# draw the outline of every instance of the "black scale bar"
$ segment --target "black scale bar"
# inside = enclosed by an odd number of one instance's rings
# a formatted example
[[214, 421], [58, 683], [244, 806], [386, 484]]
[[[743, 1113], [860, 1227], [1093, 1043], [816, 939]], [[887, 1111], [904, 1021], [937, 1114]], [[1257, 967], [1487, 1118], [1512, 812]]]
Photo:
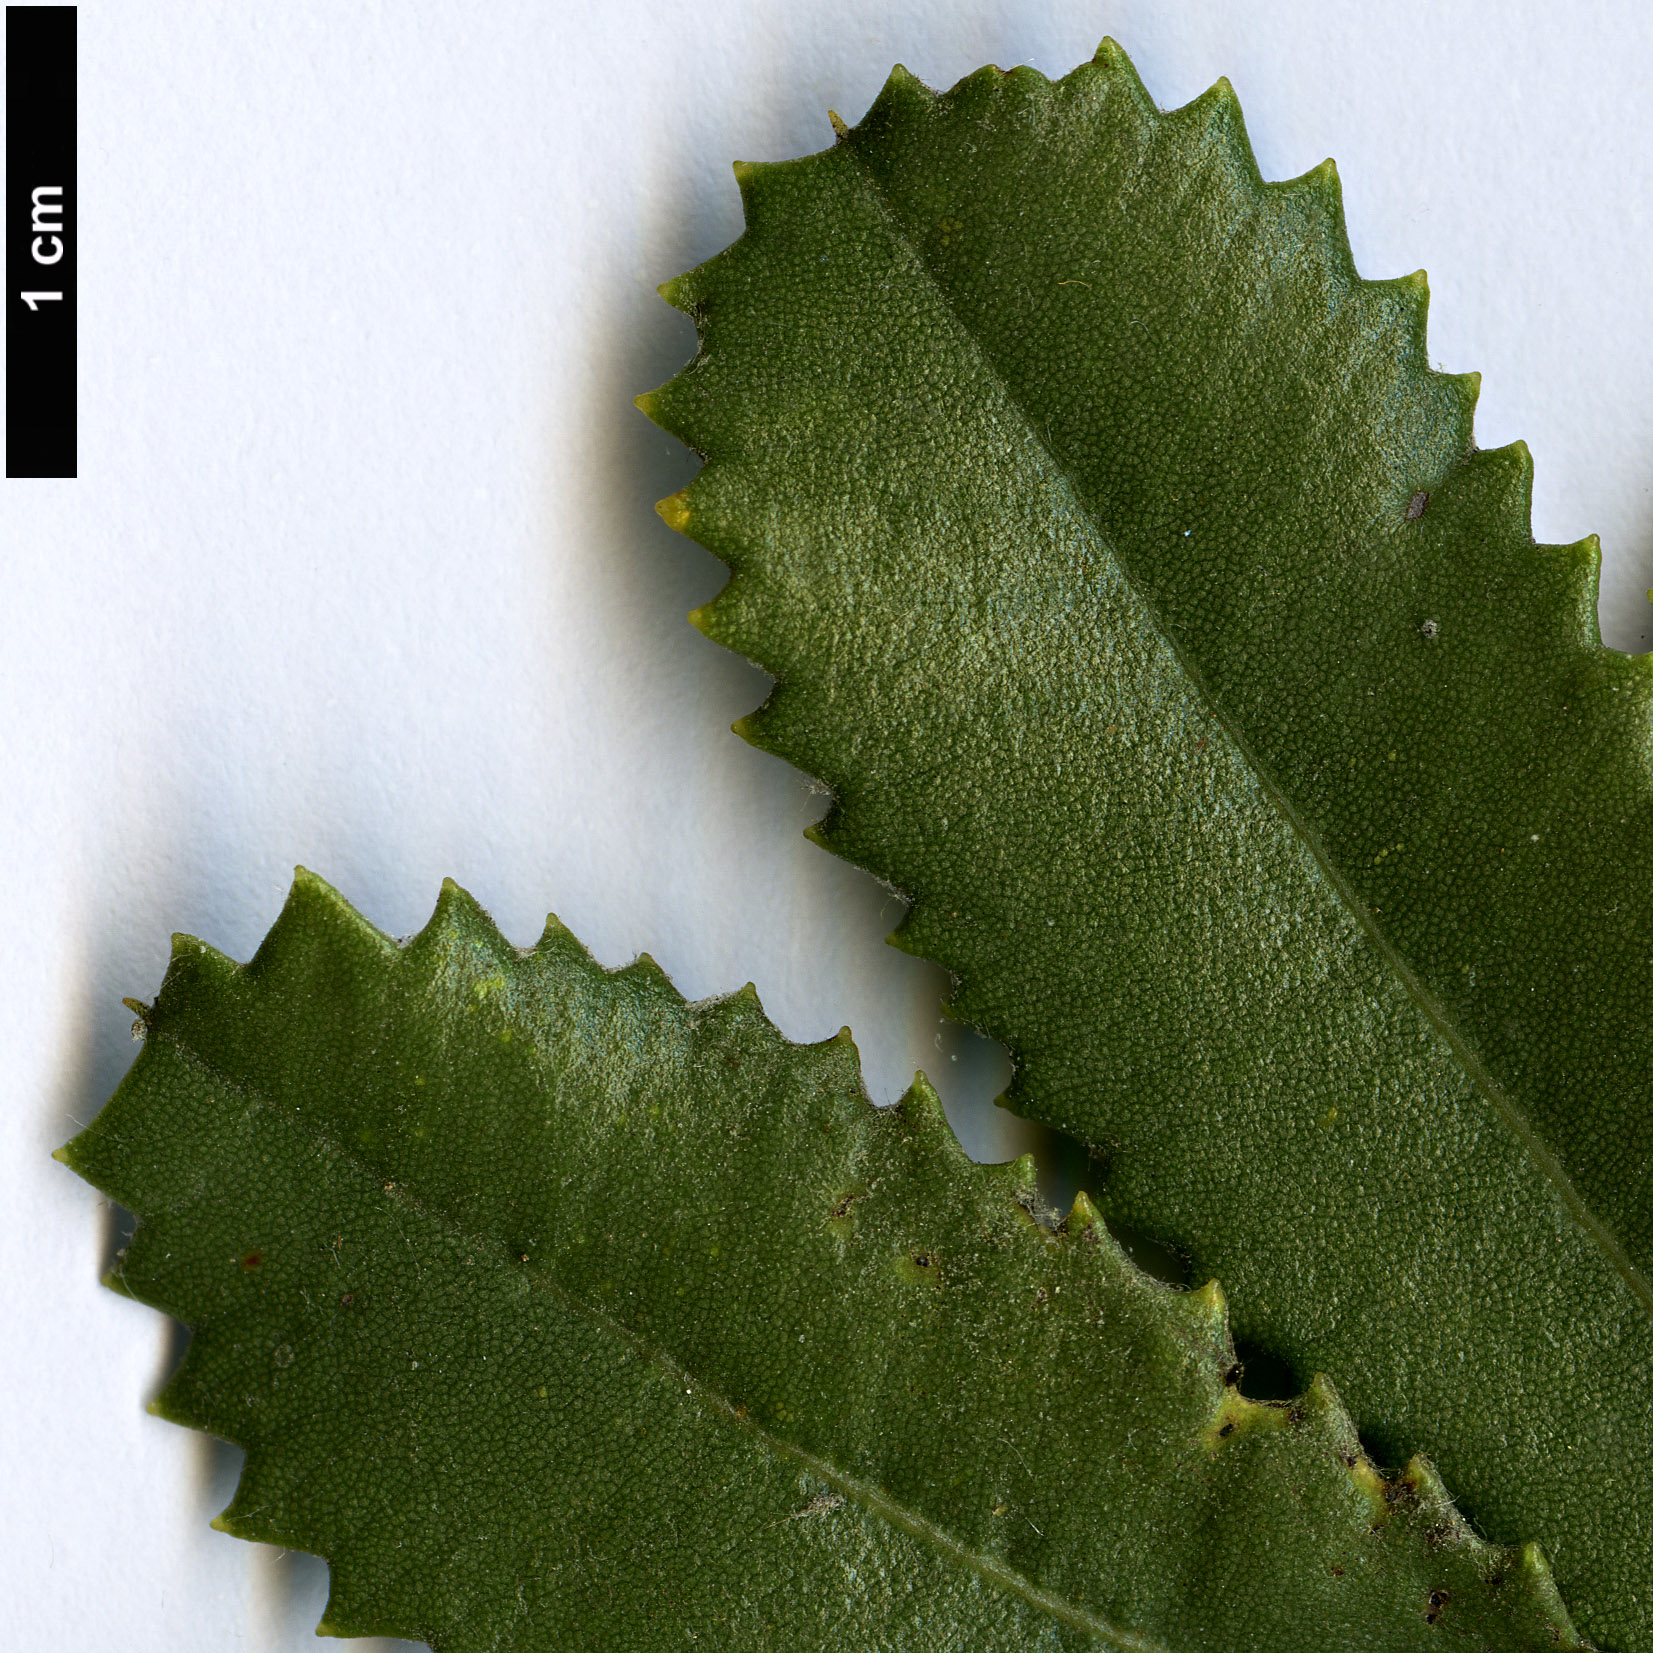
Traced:
[[77, 264], [76, 247], [76, 8], [10, 5], [6, 9], [6, 156], [6, 477], [76, 477], [76, 435]]

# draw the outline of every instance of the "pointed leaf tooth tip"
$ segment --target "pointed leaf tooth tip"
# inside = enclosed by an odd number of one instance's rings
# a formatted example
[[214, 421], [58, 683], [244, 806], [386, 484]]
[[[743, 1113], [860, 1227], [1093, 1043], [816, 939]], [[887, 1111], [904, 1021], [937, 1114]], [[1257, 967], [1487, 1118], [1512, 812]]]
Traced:
[[1204, 92], [1194, 99], [1193, 107], [1222, 108], [1225, 112], [1238, 113], [1239, 105], [1233, 86], [1225, 74], [1217, 78]]
[[915, 1070], [914, 1077], [904, 1100], [911, 1099], [915, 1106], [930, 1114], [945, 1114], [939, 1095], [923, 1070]]
[[849, 136], [850, 128], [836, 111], [829, 108], [827, 112], [829, 121], [834, 132], [836, 140], [841, 141]]
[[1303, 1396], [1304, 1402], [1326, 1410], [1341, 1409], [1341, 1401], [1333, 1384], [1324, 1373], [1315, 1372]]
[[758, 164], [744, 161], [734, 161], [731, 166], [738, 184], [744, 189], [755, 177], [759, 169]]
[[1085, 1191], [1081, 1189], [1076, 1193], [1066, 1220], [1067, 1232], [1074, 1234], [1083, 1233], [1101, 1222], [1100, 1214]]
[[659, 391], [647, 391], [639, 394], [633, 398], [633, 405], [646, 416], [652, 419], [659, 400]]
[[226, 1522], [225, 1517], [221, 1514], [212, 1518], [209, 1523], [210, 1527], [215, 1531], [236, 1537], [233, 1527]]
[[71, 1162], [66, 1145], [53, 1150], [51, 1156], [53, 1160], [66, 1166], [70, 1166]]
[[1228, 1310], [1225, 1294], [1218, 1280], [1213, 1278], [1198, 1290], [1188, 1295], [1188, 1301], [1201, 1315], [1226, 1324]]
[[685, 533], [690, 519], [690, 513], [686, 488], [657, 502], [655, 508], [660, 517], [669, 527], [678, 532]]
[[288, 900], [309, 899], [350, 912], [354, 915], [354, 911], [337, 888], [318, 874], [302, 865], [297, 865], [294, 869]]

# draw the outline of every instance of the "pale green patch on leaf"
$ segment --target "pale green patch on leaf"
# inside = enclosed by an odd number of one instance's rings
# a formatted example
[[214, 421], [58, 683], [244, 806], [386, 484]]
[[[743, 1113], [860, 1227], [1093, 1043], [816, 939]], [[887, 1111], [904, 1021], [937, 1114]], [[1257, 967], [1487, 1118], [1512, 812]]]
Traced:
[[939, 98], [898, 68], [868, 116], [825, 154], [741, 172], [748, 230], [735, 246], [665, 290], [699, 325], [702, 351], [645, 409], [709, 461], [664, 513], [734, 570], [697, 624], [776, 675], [774, 694], [739, 730], [827, 782], [836, 801], [815, 835], [911, 898], [897, 941], [954, 972], [954, 1014], [1004, 1041], [1018, 1068], [1007, 1103], [1090, 1144], [1105, 1213], [1170, 1244], [1233, 1292], [1236, 1329], [1299, 1373], [1331, 1372], [1364, 1436], [1393, 1461], [1421, 1447], [1485, 1533], [1540, 1536], [1582, 1627], [1606, 1646], [1653, 1648], [1653, 936], [1653, 670], [1601, 646], [1595, 623], [1596, 546], [1532, 543], [1527, 452], [1473, 447], [1474, 381], [1429, 370], [1422, 277], [1369, 283], [1354, 272], [1330, 164], [1286, 184], [1261, 181], [1228, 86], [1163, 115], [1112, 43], [1063, 81], [986, 69]]
[[532, 951], [510, 948], [469, 898], [449, 884], [428, 929], [400, 948], [303, 873], [277, 925], [247, 966], [181, 937], [131, 1075], [63, 1157], [141, 1219], [112, 1284], [183, 1319], [195, 1335], [157, 1410], [247, 1448], [226, 1531], [327, 1556], [333, 1569], [325, 1632], [417, 1636], [442, 1649], [1039, 1649], [1579, 1647], [1536, 1547], [1502, 1551], [1473, 1536], [1422, 1459], [1391, 1479], [1373, 1467], [1326, 1381], [1288, 1405], [1243, 1398], [1220, 1291], [1178, 1292], [1135, 1270], [1083, 1200], [1057, 1233], [1034, 1221], [1031, 1166], [968, 1163], [922, 1078], [892, 1111], [870, 1106], [848, 1038], [794, 1047], [765, 1019], [753, 993], [687, 1005], [649, 960], [607, 973], [553, 920]]

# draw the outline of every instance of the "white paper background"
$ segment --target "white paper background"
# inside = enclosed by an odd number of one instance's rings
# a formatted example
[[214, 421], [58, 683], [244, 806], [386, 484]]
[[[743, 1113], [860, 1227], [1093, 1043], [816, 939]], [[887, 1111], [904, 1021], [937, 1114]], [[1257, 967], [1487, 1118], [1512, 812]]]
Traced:
[[1644, 275], [1653, 241], [1653, 12], [1638, 0], [1572, 6], [1268, 0], [1100, 4], [1006, 0], [660, 0], [656, 3], [122, 4], [80, 9], [80, 480], [0, 482], [0, 849], [6, 889], [0, 967], [0, 1639], [23, 1649], [286, 1649], [304, 1646], [325, 1599], [325, 1568], [214, 1534], [206, 1523], [233, 1490], [236, 1455], [144, 1415], [176, 1348], [164, 1320], [97, 1287], [113, 1226], [97, 1196], [47, 1155], [98, 1108], [133, 1056], [122, 994], [151, 995], [178, 928], [246, 958], [279, 909], [295, 861], [317, 869], [389, 932], [415, 931], [452, 873], [523, 943], [552, 907], [611, 965], [647, 948], [691, 996], [756, 983], [773, 1017], [800, 1040], [854, 1026], [875, 1097], [892, 1100], [920, 1064], [938, 1081], [973, 1152], [998, 1158], [1033, 1138], [987, 1105], [1005, 1067], [993, 1048], [939, 1024], [940, 972], [881, 945], [899, 913], [878, 888], [800, 838], [821, 805], [801, 778], [726, 732], [762, 695], [761, 675], [698, 638], [681, 616], [720, 585], [720, 569], [651, 512], [694, 466], [629, 405], [688, 356], [692, 334], [652, 289], [739, 232], [731, 163], [824, 148], [828, 105], [858, 119], [895, 59], [941, 87], [988, 60], [1062, 73], [1114, 33], [1161, 104], [1180, 104], [1225, 72], [1238, 88], [1264, 173], [1280, 178], [1337, 156], [1358, 265], [1375, 277], [1430, 270], [1436, 363], [1483, 370], [1482, 445], [1525, 437], [1535, 453], [1540, 538], [1604, 537], [1603, 630], [1619, 646], [1646, 647], [1653, 558], [1653, 316]]

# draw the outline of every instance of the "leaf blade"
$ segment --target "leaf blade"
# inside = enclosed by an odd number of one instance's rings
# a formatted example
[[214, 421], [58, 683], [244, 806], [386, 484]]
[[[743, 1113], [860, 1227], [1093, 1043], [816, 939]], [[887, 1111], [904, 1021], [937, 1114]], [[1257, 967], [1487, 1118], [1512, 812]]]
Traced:
[[[1587, 1628], [1627, 1646], [1647, 1643], [1643, 1486], [1653, 1464], [1642, 1378], [1653, 1352], [1639, 1252], [1643, 1121], [1627, 1088], [1592, 1159], [1600, 1115], [1576, 1100], [1647, 1041], [1634, 1013], [1648, 974], [1633, 934], [1619, 949], [1612, 1012], [1595, 1016], [1586, 988], [1555, 989], [1500, 1042], [1485, 1033], [1537, 984], [1506, 971], [1485, 1002], [1451, 989], [1429, 948], [1443, 926], [1492, 958], [1549, 906], [1561, 912], [1531, 955], [1552, 978], [1582, 906], [1533, 883], [1500, 907], [1461, 847], [1523, 801], [1497, 769], [1457, 824], [1421, 821], [1436, 882], [1420, 881], [1405, 773], [1458, 777], [1513, 679], [1544, 703], [1516, 745], [1541, 746], [1581, 675], [1618, 695], [1578, 761], [1642, 800], [1620, 836], [1589, 844], [1588, 811], [1563, 824], [1589, 889], [1646, 841], [1647, 665], [1608, 659], [1594, 634], [1592, 550], [1531, 547], [1525, 451], [1470, 452], [1471, 383], [1428, 372], [1421, 282], [1364, 283], [1353, 273], [1332, 173], [1263, 186], [1226, 88], [1162, 117], [1119, 54], [1109, 50], [1055, 87], [1031, 71], [982, 71], [939, 100], [898, 70], [865, 121], [825, 155], [747, 174], [745, 237], [675, 289], [702, 331], [702, 353], [649, 410], [710, 460], [674, 507], [681, 527], [731, 564], [732, 581], [696, 623], [777, 676], [775, 692], [741, 732], [828, 782], [837, 801], [815, 836], [913, 899], [897, 941], [955, 972], [954, 1013], [1006, 1042], [1018, 1067], [1008, 1101], [1106, 1156], [1108, 1213], [1173, 1243], [1233, 1287], [1241, 1331], [1305, 1371], [1334, 1371], [1364, 1432], [1393, 1456], [1425, 1441], [1469, 1509], [1494, 1532], [1538, 1525]], [[1497, 587], [1567, 659], [1545, 680], [1497, 630], [1505, 616], [1441, 574], [1456, 547], [1496, 543]], [[1553, 1025], [1571, 1007], [1547, 1060], [1559, 1103], [1505, 1048]], [[1355, 614], [1355, 671], [1335, 659]]]
[[1388, 1485], [1373, 1472], [1326, 1385], [1291, 1409], [1245, 1403], [1234, 1389], [1220, 1293], [1178, 1294], [1140, 1277], [1084, 1211], [1062, 1239], [1037, 1229], [1024, 1209], [1027, 1168], [970, 1166], [923, 1084], [888, 1114], [867, 1103], [847, 1041], [788, 1047], [748, 995], [690, 1007], [647, 962], [608, 974], [557, 926], [521, 955], [451, 886], [426, 932], [398, 950], [316, 880], [301, 876], [281, 921], [245, 968], [181, 938], [134, 1073], [66, 1157], [141, 1216], [121, 1286], [187, 1320], [197, 1333], [160, 1410], [248, 1448], [227, 1531], [327, 1554], [335, 1570], [328, 1631], [416, 1635], [441, 1648], [657, 1645], [662, 1633], [692, 1630], [742, 1646], [1150, 1646], [1207, 1636], [1294, 1647], [1309, 1613], [1321, 1645], [1434, 1645], [1430, 1593], [1450, 1598], [1447, 1631], [1508, 1646], [1576, 1645], [1540, 1557], [1495, 1551], [1468, 1534], [1424, 1464]]

